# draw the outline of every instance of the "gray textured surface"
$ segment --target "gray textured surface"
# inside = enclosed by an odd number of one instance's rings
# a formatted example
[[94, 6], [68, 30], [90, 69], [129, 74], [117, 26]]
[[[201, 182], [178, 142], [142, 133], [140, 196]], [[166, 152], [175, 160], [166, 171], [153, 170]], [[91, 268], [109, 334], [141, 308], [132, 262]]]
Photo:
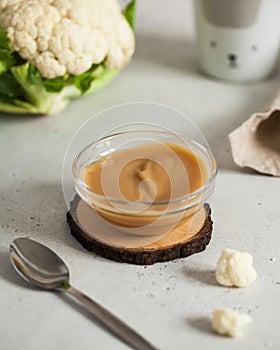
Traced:
[[[279, 179], [239, 170], [232, 162], [227, 139], [227, 133], [267, 102], [278, 86], [279, 76], [261, 83], [241, 86], [210, 80], [202, 76], [195, 67], [195, 58], [191, 9], [189, 0], [177, 0], [175, 4], [158, 0], [139, 1], [138, 34], [138, 52], [129, 68], [106, 89], [95, 96], [89, 96], [73, 103], [62, 115], [45, 117], [0, 117], [0, 147], [1, 151], [0, 212], [1, 233], [0, 254], [0, 350], [20, 349], [39, 350], [81, 349], [114, 350], [128, 349], [124, 345], [105, 332], [83, 314], [68, 305], [66, 300], [59, 295], [29, 289], [17, 276], [10, 265], [8, 258], [8, 245], [17, 236], [29, 236], [47, 244], [63, 257], [70, 267], [73, 284], [109, 308], [132, 325], [161, 349], [226, 349], [279, 349], [280, 269], [280, 253], [279, 216], [280, 202]], [[214, 229], [213, 240], [206, 252], [183, 260], [147, 267], [142, 267], [115, 263], [89, 254], [83, 250], [69, 234], [65, 221], [66, 208], [61, 187], [62, 162], [68, 144], [75, 131], [93, 114], [109, 106], [126, 102], [143, 100], [167, 104], [180, 110], [192, 118], [206, 136], [217, 158], [220, 169], [213, 208]], [[258, 276], [257, 281], [247, 289], [229, 289], [216, 286], [213, 273], [221, 248], [230, 247], [252, 252]], [[224, 339], [213, 334], [209, 325], [209, 317], [213, 309], [220, 306], [230, 306], [251, 314], [253, 322], [244, 336], [239, 340]]]

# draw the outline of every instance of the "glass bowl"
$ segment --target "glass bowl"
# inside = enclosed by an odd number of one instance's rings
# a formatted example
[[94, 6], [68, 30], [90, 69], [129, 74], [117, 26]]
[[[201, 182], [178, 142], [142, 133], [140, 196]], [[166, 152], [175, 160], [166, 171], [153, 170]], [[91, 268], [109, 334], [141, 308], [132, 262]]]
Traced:
[[[84, 201], [108, 224], [114, 227], [116, 231], [120, 231], [132, 235], [162, 235], [169, 232], [184, 221], [188, 221], [187, 229], [195, 231], [198, 227], [203, 225], [207, 212], [206, 205], [210, 204], [215, 186], [215, 180], [217, 172], [217, 167], [216, 162], [210, 150], [193, 140], [170, 132], [151, 130], [132, 131], [123, 132], [107, 136], [93, 142], [82, 149], [73, 162], [73, 169], [75, 189], [80, 198]], [[88, 166], [113, 153], [125, 149], [132, 149], [135, 147], [153, 144], [172, 144], [185, 148], [194, 154], [199, 165], [201, 180], [201, 186], [194, 191], [184, 196], [162, 201], [131, 201], [124, 199], [112, 198], [93, 191], [85, 182], [84, 169]], [[112, 181], [116, 181], [116, 186], [118, 179], [112, 177]]]

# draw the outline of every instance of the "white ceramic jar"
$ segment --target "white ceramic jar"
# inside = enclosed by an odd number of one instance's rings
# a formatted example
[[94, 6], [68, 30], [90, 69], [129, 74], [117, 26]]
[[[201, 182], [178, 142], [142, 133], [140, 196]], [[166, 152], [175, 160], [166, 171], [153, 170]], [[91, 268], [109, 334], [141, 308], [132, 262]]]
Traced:
[[218, 78], [229, 80], [244, 81], [252, 81], [264, 78], [272, 72], [279, 59], [280, 29], [280, 22], [279, 18], [280, 10], [280, 0], [194, 0], [196, 16], [198, 49], [198, 56], [201, 67], [206, 73]]

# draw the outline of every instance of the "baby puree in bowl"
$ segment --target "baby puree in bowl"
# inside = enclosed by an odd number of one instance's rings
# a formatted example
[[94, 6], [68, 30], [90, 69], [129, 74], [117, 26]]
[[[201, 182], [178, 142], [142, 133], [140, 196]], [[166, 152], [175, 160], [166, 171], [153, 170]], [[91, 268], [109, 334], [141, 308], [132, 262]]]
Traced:
[[160, 142], [142, 145], [130, 148], [118, 150], [99, 159], [81, 169], [84, 183], [90, 191], [107, 199], [107, 208], [100, 208], [88, 195], [88, 200], [101, 216], [111, 223], [125, 227], [139, 227], [147, 225], [157, 220], [159, 216], [169, 214], [161, 224], [167, 223], [175, 219], [176, 213], [181, 212], [181, 217], [185, 216], [183, 209], [184, 205], [190, 205], [194, 201], [194, 207], [189, 210], [187, 216], [194, 213], [197, 205], [198, 197], [185, 199], [190, 195], [202, 187], [209, 177], [206, 164], [199, 156], [186, 147], [176, 144]]

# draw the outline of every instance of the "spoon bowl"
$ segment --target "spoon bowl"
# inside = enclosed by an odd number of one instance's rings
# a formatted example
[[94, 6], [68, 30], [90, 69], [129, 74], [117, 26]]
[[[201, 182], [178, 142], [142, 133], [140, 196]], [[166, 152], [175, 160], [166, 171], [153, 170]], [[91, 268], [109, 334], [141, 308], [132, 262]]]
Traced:
[[63, 260], [54, 252], [45, 246], [33, 240], [24, 238], [16, 238], [10, 246], [10, 256], [12, 264], [19, 274], [28, 282], [40, 288], [51, 290], [57, 290], [62, 289], [69, 285], [69, 271]]

